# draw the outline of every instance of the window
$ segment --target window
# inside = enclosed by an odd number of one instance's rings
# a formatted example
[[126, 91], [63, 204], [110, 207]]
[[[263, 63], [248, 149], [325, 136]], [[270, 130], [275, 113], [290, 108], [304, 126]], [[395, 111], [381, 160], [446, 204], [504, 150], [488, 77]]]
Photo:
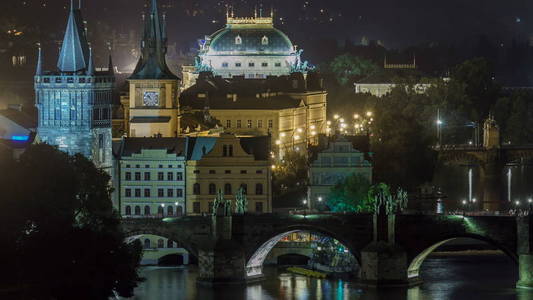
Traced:
[[172, 241], [171, 240], [167, 240], [167, 248], [173, 248], [173, 246], [174, 246]]
[[183, 197], [183, 190], [181, 189], [177, 189], [176, 192], [176, 196], [179, 197]]
[[226, 68], [230, 65], [226, 62], [223, 62], [222, 65], [223, 68]]
[[144, 197], [150, 197], [150, 189], [144, 189]]
[[273, 120], [268, 120], [268, 126], [269, 130], [271, 128], [273, 128]]
[[168, 172], [167, 175], [167, 179], [168, 181], [172, 181], [174, 180], [173, 177], [174, 179], [173, 174], [175, 173], [171, 172]]
[[226, 123], [226, 128], [231, 128], [231, 120], [227, 120]]
[[247, 120], [247, 128], [252, 128], [252, 120]]
[[243, 189], [245, 195], [246, 193], [247, 195], [247, 184], [243, 183], [242, 183], [240, 187]]
[[256, 195], [262, 195], [263, 193], [263, 185], [261, 183], [257, 183], [256, 185], [255, 192]]
[[200, 189], [200, 185], [199, 183], [195, 183], [193, 186], [193, 194], [195, 195], [199, 195], [201, 191]]
[[141, 173], [139, 172], [135, 172], [135, 181], [140, 181], [141, 179]]
[[223, 145], [223, 157], [229, 156], [228, 155], [228, 150], [227, 145]]
[[262, 128], [263, 126], [263, 120], [258, 120], [257, 123], [257, 128]]
[[216, 174], [216, 170], [209, 170], [209, 174]]
[[141, 197], [141, 190], [142, 189], [139, 188], [135, 189], [135, 197]]
[[140, 206], [135, 206], [135, 210], [134, 212], [136, 216], [141, 215], [141, 210]]
[[164, 210], [163, 206], [158, 206], [158, 215], [162, 215], [160, 216], [164, 215]]
[[256, 174], [262, 174], [263, 172], [263, 170], [256, 170]]
[[161, 168], [163, 168], [163, 165], [159, 165], [158, 167]]
[[240, 62], [236, 62], [238, 63], [235, 63], [235, 67], [241, 67], [241, 63]]
[[281, 67], [281, 63], [280, 62], [276, 62], [275, 65], [275, 67]]
[[177, 172], [176, 175], [177, 175], [176, 178], [177, 181], [183, 181], [183, 173], [181, 172]]
[[268, 63], [266, 62], [262, 62], [261, 66], [264, 67], [268, 67]]
[[200, 213], [200, 202], [194, 202], [193, 205], [193, 213]]
[[231, 174], [231, 170], [225, 170], [225, 174]]
[[242, 39], [238, 34], [235, 39], [235, 44], [238, 45], [242, 44]]
[[144, 208], [144, 215], [149, 215], [151, 214], [150, 210], [150, 206], [146, 205]]
[[264, 36], [263, 35], [261, 42], [262, 45], [268, 45], [269, 41], [268, 37]]
[[168, 168], [172, 168], [173, 166], [172, 165], [168, 165]]
[[228, 147], [229, 153], [228, 153], [230, 157], [233, 157], [233, 145], [229, 145]]
[[164, 248], [164, 240], [162, 239], [158, 239], [158, 248]]
[[131, 197], [131, 189], [127, 188], [126, 190], [125, 188], [125, 197]]
[[162, 172], [158, 172], [158, 179], [159, 181], [163, 181], [164, 179], [164, 173]]
[[126, 168], [130, 168], [132, 166], [128, 164], [127, 163]]
[[125, 208], [125, 214], [127, 215], [131, 215], [131, 208], [128, 204]]
[[151, 241], [149, 239], [145, 239], [144, 242], [144, 249], [150, 249], [151, 247]]
[[183, 210], [182, 206], [177, 206], [176, 213], [177, 216], [181, 216], [183, 214]]
[[209, 186], [209, 194], [211, 195], [215, 195], [216, 193], [216, 185], [214, 183], [210, 183]]
[[144, 180], [146, 181], [150, 181], [150, 172], [145, 172], [144, 175]]
[[158, 190], [158, 197], [164, 197], [164, 189], [160, 188]]
[[256, 202], [255, 204], [256, 208], [255, 206], [255, 211], [261, 213], [263, 212], [263, 202]]
[[168, 190], [167, 188], [167, 197], [173, 197], [173, 192], [174, 190], [169, 188]]
[[249, 62], [249, 67], [254, 67], [255, 65], [255, 63], [253, 62]]
[[227, 183], [226, 183], [224, 187], [224, 194], [227, 195], [231, 195], [232, 193], [232, 188], [231, 184]]
[[173, 206], [168, 206], [167, 209], [167, 215], [171, 216], [174, 215], [174, 210]]
[[149, 165], [145, 165], [145, 168], [150, 168], [150, 166]]
[[139, 168], [140, 168], [140, 165], [138, 164], [134, 167]]
[[241, 128], [241, 120], [237, 120], [237, 126], [235, 127], [240, 128]]
[[247, 170], [242, 170], [241, 169], [240, 174], [247, 174]]
[[193, 173], [196, 174], [200, 174], [200, 170], [194, 170]]

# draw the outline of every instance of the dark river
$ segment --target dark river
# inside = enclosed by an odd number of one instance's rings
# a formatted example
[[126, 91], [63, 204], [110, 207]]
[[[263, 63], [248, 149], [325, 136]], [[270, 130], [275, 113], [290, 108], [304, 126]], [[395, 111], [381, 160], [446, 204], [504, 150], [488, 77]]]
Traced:
[[502, 299], [533, 300], [533, 290], [518, 290], [514, 287], [517, 280], [517, 266], [504, 255], [470, 255], [464, 256], [429, 257], [422, 266], [421, 275], [424, 280], [424, 285], [408, 289], [376, 290], [363, 289], [359, 288], [349, 281], [332, 279], [324, 280], [308, 278], [303, 276], [287, 273], [274, 267], [265, 267], [266, 280], [261, 283], [247, 286], [236, 286], [212, 289], [205, 287], [198, 287], [195, 281], [197, 274], [195, 266], [180, 268], [146, 267], [142, 269], [141, 275], [147, 279], [136, 290], [134, 299], [142, 300], [219, 299], [239, 300], [244, 299], [327, 299], [342, 300], [346, 299], [413, 300], [451, 300]]

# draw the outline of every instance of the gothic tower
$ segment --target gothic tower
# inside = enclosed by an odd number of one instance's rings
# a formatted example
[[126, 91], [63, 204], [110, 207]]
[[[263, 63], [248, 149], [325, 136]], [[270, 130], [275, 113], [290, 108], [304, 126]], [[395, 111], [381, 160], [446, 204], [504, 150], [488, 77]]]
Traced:
[[57, 65], [57, 71], [43, 71], [43, 62], [40, 48], [38, 62], [35, 77], [36, 106], [38, 110], [38, 136], [40, 141], [56, 146], [60, 149], [71, 154], [80, 153], [92, 160], [99, 168], [111, 168], [111, 113], [112, 91], [114, 83], [114, 74], [112, 66], [103, 71], [96, 71], [93, 59], [93, 52], [87, 41], [86, 31], [80, 9], [71, 5], [66, 29]]
[[151, 6], [149, 16], [144, 18], [144, 34], [141, 43], [141, 55], [133, 74], [128, 78], [129, 84], [129, 101], [125, 105], [129, 111], [129, 137], [147, 137], [151, 136], [174, 137], [179, 134], [179, 109], [178, 98], [179, 78], [171, 72], [166, 62], [167, 44], [165, 17], [159, 15], [157, 0], [151, 0]]

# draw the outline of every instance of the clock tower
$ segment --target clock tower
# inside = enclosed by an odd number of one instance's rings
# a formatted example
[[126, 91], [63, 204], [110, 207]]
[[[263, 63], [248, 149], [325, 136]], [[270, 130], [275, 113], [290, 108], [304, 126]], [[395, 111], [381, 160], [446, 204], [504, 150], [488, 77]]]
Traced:
[[151, 0], [151, 7], [149, 16], [144, 18], [144, 34], [141, 44], [141, 55], [133, 74], [128, 78], [129, 86], [129, 98], [126, 104], [129, 108], [128, 125], [129, 137], [149, 137], [153, 136], [176, 137], [179, 131], [179, 107], [178, 98], [179, 78], [171, 72], [166, 63], [167, 43], [166, 26], [164, 18], [160, 18], [157, 0]]

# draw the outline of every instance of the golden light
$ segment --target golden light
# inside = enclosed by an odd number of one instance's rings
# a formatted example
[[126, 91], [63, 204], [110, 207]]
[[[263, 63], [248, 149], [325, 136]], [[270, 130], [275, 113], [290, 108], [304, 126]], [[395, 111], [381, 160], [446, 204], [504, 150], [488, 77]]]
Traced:
[[294, 138], [295, 140], [299, 140], [300, 138], [300, 136], [299, 135], [295, 135]]
[[345, 119], [344, 121], [344, 118], [341, 118], [340, 121], [342, 123], [344, 123]]
[[359, 114], [354, 114], [353, 118], [356, 119], [360, 118], [359, 117]]
[[340, 118], [341, 117], [337, 114], [335, 114], [334, 117], [335, 120]]
[[369, 117], [370, 117], [374, 114], [370, 111], [369, 111], [365, 114]]
[[347, 127], [346, 123], [342, 123], [341, 126], [342, 128], [346, 128]]
[[316, 126], [315, 125], [311, 125], [310, 128], [312, 130], [316, 129]]
[[314, 136], [318, 133], [316, 131], [312, 131], [311, 134], [313, 136]]
[[277, 140], [275, 141], [276, 145], [280, 145], [281, 143], [281, 141], [279, 140]]
[[273, 165], [270, 167], [274, 170], [277, 168], [275, 167], [277, 166]]
[[302, 128], [297, 128], [297, 132], [302, 133], [303, 132]]
[[280, 134], [281, 137], [285, 137], [286, 136], [286, 132], [285, 134], [284, 132]]
[[328, 121], [326, 122], [328, 126], [331, 125], [331, 121]]

